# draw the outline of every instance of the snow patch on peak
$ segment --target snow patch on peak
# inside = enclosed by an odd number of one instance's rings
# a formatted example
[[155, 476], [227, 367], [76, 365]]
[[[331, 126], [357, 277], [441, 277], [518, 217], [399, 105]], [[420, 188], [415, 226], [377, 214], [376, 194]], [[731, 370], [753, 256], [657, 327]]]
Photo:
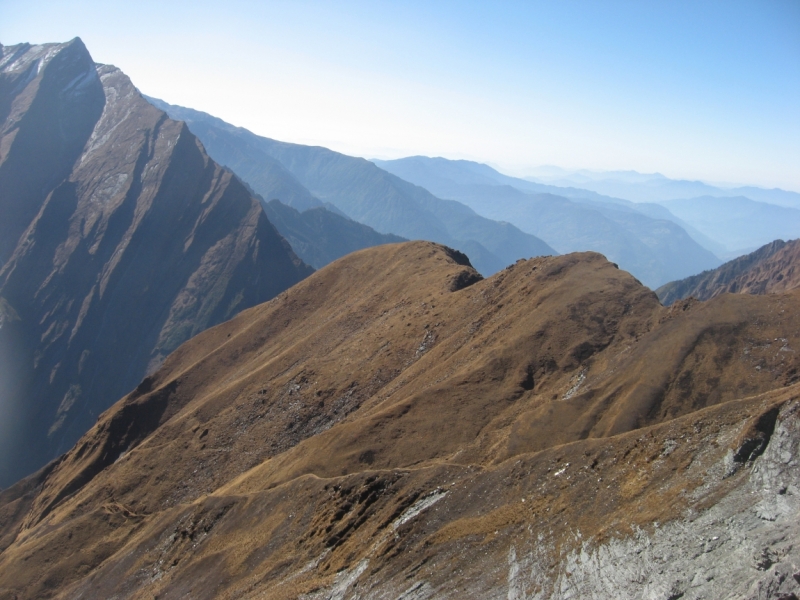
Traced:
[[74, 96], [80, 94], [83, 89], [98, 79], [98, 75], [94, 66], [90, 66], [85, 72], [81, 73], [72, 79], [64, 88], [63, 93], [69, 96]]

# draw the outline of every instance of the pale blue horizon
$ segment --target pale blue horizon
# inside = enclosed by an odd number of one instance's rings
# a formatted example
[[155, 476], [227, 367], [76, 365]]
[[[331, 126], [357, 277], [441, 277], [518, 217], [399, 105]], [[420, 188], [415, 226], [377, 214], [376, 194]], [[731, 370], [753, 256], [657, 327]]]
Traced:
[[0, 0], [0, 41], [4, 44], [58, 42], [80, 36], [96, 61], [118, 65], [143, 93], [212, 114], [265, 137], [324, 146], [353, 155], [378, 158], [424, 155], [478, 160], [519, 176], [544, 163], [575, 169], [656, 171], [670, 177], [800, 190], [800, 2], [789, 0], [757, 2], [594, 2], [582, 1], [511, 3], [465, 2], [225, 2], [121, 2], [34, 0], [25, 3]]

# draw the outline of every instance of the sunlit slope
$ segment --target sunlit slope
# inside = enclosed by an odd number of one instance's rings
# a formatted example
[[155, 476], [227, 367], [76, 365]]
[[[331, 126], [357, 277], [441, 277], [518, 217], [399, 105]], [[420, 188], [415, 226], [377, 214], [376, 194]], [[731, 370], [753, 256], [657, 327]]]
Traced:
[[[397, 596], [416, 584], [421, 598], [507, 593], [514, 580], [526, 589], [554, 590], [568, 565], [559, 559], [589, 542], [598, 548], [614, 539], [630, 545], [631, 561], [638, 560], [631, 528], [670, 524], [733, 497], [728, 519], [761, 499], [735, 495], [749, 487], [753, 461], [774, 460], [770, 442], [776, 436], [792, 449], [800, 439], [796, 425], [800, 299], [798, 294], [721, 297], [710, 302], [662, 307], [652, 292], [596, 253], [524, 260], [488, 279], [481, 279], [462, 255], [432, 243], [416, 242], [367, 249], [335, 262], [274, 299], [194, 338], [168, 357], [161, 369], [115, 406], [56, 465], [0, 494], [3, 519], [0, 588], [27, 598], [45, 595], [143, 597], [295, 597], [304, 593]], [[796, 508], [794, 496], [786, 496], [767, 532], [783, 531]], [[551, 564], [541, 575], [509, 574], [511, 553], [516, 565]], [[749, 585], [755, 576], [742, 569], [736, 576]]]

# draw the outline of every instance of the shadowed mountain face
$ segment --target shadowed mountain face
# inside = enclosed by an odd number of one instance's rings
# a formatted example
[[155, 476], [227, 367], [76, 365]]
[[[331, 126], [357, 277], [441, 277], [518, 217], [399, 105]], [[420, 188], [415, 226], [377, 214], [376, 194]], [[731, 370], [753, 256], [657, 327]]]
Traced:
[[[48, 45], [31, 47], [24, 45], [2, 48], [0, 88], [0, 116], [2, 123], [0, 153], [0, 209], [4, 218], [0, 221], [0, 264], [6, 263], [16, 247], [19, 238], [37, 214], [49, 192], [68, 177], [102, 113], [105, 103], [103, 88], [94, 63], [79, 41], [58, 49]], [[37, 168], [32, 168], [31, 160], [34, 156]]]
[[291, 245], [297, 254], [308, 264], [316, 268], [320, 268], [352, 252], [377, 245], [407, 241], [397, 235], [381, 234], [371, 228], [331, 212], [323, 207], [312, 208], [301, 212], [276, 200], [262, 204], [270, 221]]
[[738, 293], [757, 294], [780, 293], [800, 288], [800, 240], [792, 240], [788, 242], [777, 240], [752, 253], [728, 262], [716, 269], [682, 280], [669, 283], [656, 290], [660, 300], [666, 305], [691, 296], [699, 300], [707, 300], [724, 293]]
[[145, 101], [124, 74], [112, 66], [95, 65], [80, 39], [64, 44], [4, 46], [0, 63], [0, 110], [4, 119], [0, 136], [0, 355], [14, 361], [0, 365], [2, 400], [0, 407], [0, 485], [5, 486], [67, 450], [95, 421], [98, 415], [161, 363], [164, 357], [189, 337], [283, 291], [313, 271], [297, 258], [264, 215], [259, 203], [231, 173], [210, 160], [188, 129]]
[[[164, 110], [173, 118], [185, 121], [208, 149], [212, 158], [230, 167], [266, 200], [277, 199], [299, 210], [314, 206], [314, 202], [331, 204], [353, 219], [383, 233], [395, 234], [408, 239], [424, 239], [446, 244], [468, 253], [477, 269], [484, 274], [492, 274], [518, 259], [557, 253], [550, 245], [508, 223], [493, 221], [477, 214], [470, 208], [459, 202], [439, 199], [426, 190], [401, 179], [379, 168], [369, 161], [344, 155], [324, 148], [285, 143], [258, 136], [245, 129], [235, 127], [205, 113], [151, 99], [155, 105]], [[287, 172], [309, 192], [309, 197], [300, 198], [298, 192], [283, 192], [290, 184], [276, 184], [278, 172]]]
[[442, 197], [460, 201], [485, 217], [509, 222], [526, 232], [541, 238], [560, 252], [569, 252], [590, 250], [600, 252], [653, 288], [673, 279], [693, 274], [720, 264], [719, 259], [689, 236], [675, 221], [664, 218], [654, 218], [636, 209], [636, 204], [601, 196], [585, 190], [555, 188], [503, 175], [488, 166], [468, 161], [452, 161], [441, 158], [412, 157], [391, 161], [374, 161], [381, 167]]
[[324, 268], [281, 295], [191, 339], [167, 358], [162, 367], [107, 412], [62, 460], [0, 494], [0, 588], [9, 597], [299, 598], [634, 597], [644, 589], [659, 597], [744, 597], [753, 588], [786, 593], [799, 559], [800, 476], [797, 459], [800, 442], [800, 295], [732, 295], [666, 308], [630, 275], [593, 253], [530, 259], [483, 280], [462, 254], [429, 242], [411, 242], [360, 250]]

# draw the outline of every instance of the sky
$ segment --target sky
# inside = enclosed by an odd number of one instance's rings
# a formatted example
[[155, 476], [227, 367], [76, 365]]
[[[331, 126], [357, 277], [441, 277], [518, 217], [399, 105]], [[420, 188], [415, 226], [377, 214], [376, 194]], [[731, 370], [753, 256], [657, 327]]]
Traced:
[[324, 146], [352, 155], [381, 159], [423, 154], [483, 161], [513, 175], [524, 175], [540, 165], [557, 165], [566, 169], [627, 170], [662, 173], [669, 177], [800, 190], [800, 0], [650, 1], [442, 1], [350, 2], [207, 0], [180, 1], [0, 0], [0, 44], [44, 43], [81, 37], [96, 61], [119, 66], [143, 93], [211, 114], [265, 136], [286, 141]]

